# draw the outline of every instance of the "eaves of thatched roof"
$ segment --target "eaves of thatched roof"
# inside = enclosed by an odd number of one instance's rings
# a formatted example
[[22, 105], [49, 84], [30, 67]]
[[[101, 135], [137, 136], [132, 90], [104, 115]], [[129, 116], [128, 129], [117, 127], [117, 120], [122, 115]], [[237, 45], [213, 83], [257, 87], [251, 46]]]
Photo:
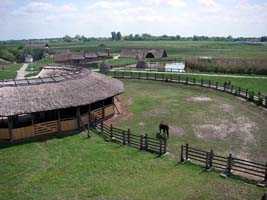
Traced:
[[148, 55], [146, 54], [152, 53], [155, 58], [159, 58], [166, 57], [167, 55], [167, 53], [165, 49], [159, 48], [123, 48], [121, 51], [121, 52], [120, 56], [123, 57], [140, 58], [144, 58]]
[[[116, 96], [124, 91], [123, 83], [119, 80], [108, 77], [98, 73], [92, 72], [86, 69], [81, 69], [72, 73], [68, 70], [57, 68], [53, 69], [49, 67], [46, 74], [44, 71], [43, 76], [49, 75], [50, 77], [43, 77], [37, 82], [31, 81], [33, 82], [22, 80], [17, 82], [17, 84], [6, 84], [9, 82], [5, 82], [6, 87], [0, 84], [0, 116], [12, 116], [22, 114], [46, 111], [51, 110], [68, 108], [69, 107], [74, 107], [91, 104], [91, 103], [106, 99], [106, 98]], [[50, 76], [53, 74], [53, 70], [55, 70], [55, 76]]]

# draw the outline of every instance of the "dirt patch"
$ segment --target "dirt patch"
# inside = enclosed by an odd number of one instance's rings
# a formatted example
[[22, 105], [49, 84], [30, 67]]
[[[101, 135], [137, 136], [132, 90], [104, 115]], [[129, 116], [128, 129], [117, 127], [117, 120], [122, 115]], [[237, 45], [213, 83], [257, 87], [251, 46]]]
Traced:
[[170, 130], [170, 135], [179, 136], [185, 135], [184, 134], [185, 132], [183, 128], [174, 126], [170, 126], [169, 128], [170, 128], [169, 132]]
[[218, 124], [205, 124], [197, 126], [195, 126], [194, 131], [197, 137], [204, 139], [213, 139], [211, 140], [218, 139], [222, 139], [220, 140], [226, 139], [229, 137], [237, 137], [242, 140], [244, 144], [255, 143], [255, 139], [253, 134], [257, 128], [257, 124], [256, 123], [251, 121], [246, 117], [238, 117], [232, 121], [228, 120], [224, 120], [222, 121]]
[[192, 102], [208, 102], [212, 101], [212, 99], [208, 97], [204, 96], [194, 96], [196, 97], [191, 97], [187, 98], [187, 101]]
[[232, 105], [228, 104], [221, 104], [220, 107], [221, 108], [223, 112], [229, 113], [234, 111], [234, 107]]

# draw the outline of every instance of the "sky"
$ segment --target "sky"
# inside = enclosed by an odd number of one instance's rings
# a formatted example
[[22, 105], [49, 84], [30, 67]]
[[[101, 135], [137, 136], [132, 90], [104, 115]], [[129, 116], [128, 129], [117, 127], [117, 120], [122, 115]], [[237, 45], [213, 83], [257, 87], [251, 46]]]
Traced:
[[267, 0], [0, 0], [0, 40], [42, 38], [61, 37], [65, 35], [75, 36], [76, 34], [83, 35], [87, 37], [105, 37], [110, 36], [110, 31], [120, 31], [123, 35], [148, 33], [155, 35], [172, 35], [191, 36], [196, 35], [219, 36], [226, 36], [230, 35], [234, 37], [259, 37], [267, 34]]

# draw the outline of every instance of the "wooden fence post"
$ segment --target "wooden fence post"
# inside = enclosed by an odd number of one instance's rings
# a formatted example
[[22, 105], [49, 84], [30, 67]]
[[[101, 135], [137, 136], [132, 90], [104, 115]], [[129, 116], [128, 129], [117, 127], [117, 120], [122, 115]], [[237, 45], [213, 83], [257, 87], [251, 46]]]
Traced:
[[226, 90], [226, 85], [227, 85], [225, 81], [224, 86], [224, 93]]
[[164, 142], [164, 154], [167, 153], [167, 139], [165, 137]]
[[238, 89], [238, 96], [240, 96], [241, 90], [240, 86]]
[[140, 135], [140, 150], [143, 150], [143, 140], [144, 136], [142, 135]]
[[147, 134], [145, 134], [144, 138], [144, 142], [145, 146], [144, 144], [144, 150], [146, 150], [147, 152], [148, 148], [148, 138]]
[[101, 122], [101, 134], [103, 134], [103, 119]]
[[190, 159], [189, 158], [188, 152], [189, 148], [189, 146], [190, 145], [186, 144], [186, 153], [185, 151], [186, 155], [186, 160]]
[[162, 139], [160, 139], [160, 152], [159, 153], [161, 157], [162, 154]]
[[267, 109], [267, 96], [265, 96], [265, 106]]
[[128, 129], [127, 134], [127, 144], [130, 145], [130, 129]]
[[184, 151], [183, 153], [184, 149], [184, 145], [181, 145], [180, 159], [181, 162], [184, 162], [184, 155], [183, 157]]
[[260, 92], [258, 92], [258, 98], [257, 105], [262, 105], [263, 104], [263, 100], [262, 96]]
[[216, 90], [218, 90], [218, 82], [214, 83], [216, 84]]
[[209, 152], [206, 152], [206, 158], [205, 162], [206, 160], [205, 165], [206, 165], [205, 168], [207, 171], [209, 168]]
[[265, 168], [265, 174], [264, 181], [266, 184], [267, 187], [267, 163], [266, 161]]
[[126, 143], [126, 135], [124, 130], [123, 132], [123, 145], [127, 144]]
[[209, 157], [209, 168], [210, 170], [213, 166], [213, 161], [214, 153], [212, 149], [211, 149]]
[[113, 125], [111, 123], [110, 130], [110, 139], [112, 139], [113, 135]]
[[227, 159], [227, 167], [225, 172], [228, 177], [231, 173], [232, 167], [232, 160], [233, 162], [232, 154], [229, 154], [228, 158]]

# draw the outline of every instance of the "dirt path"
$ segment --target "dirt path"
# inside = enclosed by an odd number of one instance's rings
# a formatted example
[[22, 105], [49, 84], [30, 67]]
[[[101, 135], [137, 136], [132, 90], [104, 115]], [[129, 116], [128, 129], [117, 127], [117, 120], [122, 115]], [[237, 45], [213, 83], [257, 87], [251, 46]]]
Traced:
[[24, 63], [22, 67], [17, 71], [17, 74], [16, 79], [24, 79], [25, 77], [28, 73], [26, 71], [27, 66], [28, 68], [28, 64], [26, 63]]

